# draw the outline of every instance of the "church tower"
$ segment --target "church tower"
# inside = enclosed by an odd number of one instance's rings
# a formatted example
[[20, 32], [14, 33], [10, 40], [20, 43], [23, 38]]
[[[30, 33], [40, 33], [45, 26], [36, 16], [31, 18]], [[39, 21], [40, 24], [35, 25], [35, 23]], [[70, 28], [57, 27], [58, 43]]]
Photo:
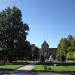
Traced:
[[47, 42], [45, 40], [41, 46], [42, 47], [41, 50], [40, 55], [43, 55], [45, 59], [48, 59], [49, 57], [49, 46]]

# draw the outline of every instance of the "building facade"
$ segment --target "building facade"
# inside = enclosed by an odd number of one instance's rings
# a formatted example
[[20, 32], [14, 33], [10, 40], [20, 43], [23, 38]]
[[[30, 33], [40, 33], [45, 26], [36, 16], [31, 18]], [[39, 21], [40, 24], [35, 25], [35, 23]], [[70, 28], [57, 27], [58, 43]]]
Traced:
[[40, 49], [39, 50], [39, 58], [42, 56], [40, 55], [44, 56], [45, 59], [49, 59], [49, 58], [51, 55], [53, 59], [56, 59], [56, 54], [57, 48], [49, 48], [49, 46], [47, 42], [45, 41], [44, 40], [43, 44], [42, 44]]

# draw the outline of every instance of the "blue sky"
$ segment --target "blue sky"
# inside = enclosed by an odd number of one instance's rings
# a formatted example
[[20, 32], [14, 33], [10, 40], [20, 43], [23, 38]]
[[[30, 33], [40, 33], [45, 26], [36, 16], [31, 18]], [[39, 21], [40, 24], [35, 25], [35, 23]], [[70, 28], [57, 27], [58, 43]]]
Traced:
[[19, 8], [19, 10], [20, 8], [22, 12], [22, 16], [23, 22], [24, 22], [28, 24], [30, 28], [29, 35], [27, 36], [27, 40], [30, 41], [31, 45], [32, 44], [34, 43], [36, 46], [41, 47], [41, 45], [45, 39], [48, 42], [50, 47], [57, 47], [57, 46], [59, 42], [62, 37], [66, 37], [70, 34], [73, 34], [71, 35], [75, 36], [75, 0], [0, 0], [0, 11], [8, 7], [8, 6], [12, 7], [15, 6]]

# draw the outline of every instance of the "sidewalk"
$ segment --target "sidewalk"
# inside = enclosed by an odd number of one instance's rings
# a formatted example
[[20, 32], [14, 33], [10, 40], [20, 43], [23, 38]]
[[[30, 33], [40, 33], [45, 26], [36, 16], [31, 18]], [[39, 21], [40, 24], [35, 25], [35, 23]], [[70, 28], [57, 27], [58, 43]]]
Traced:
[[18, 70], [24, 70], [31, 71], [35, 65], [26, 65], [24, 66], [17, 69]]

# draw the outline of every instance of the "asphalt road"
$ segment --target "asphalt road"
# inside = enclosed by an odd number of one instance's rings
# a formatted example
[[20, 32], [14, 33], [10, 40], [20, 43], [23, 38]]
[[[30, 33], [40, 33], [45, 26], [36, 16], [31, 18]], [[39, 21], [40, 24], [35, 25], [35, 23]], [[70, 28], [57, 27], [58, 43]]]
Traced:
[[70, 73], [72, 74], [68, 73], [62, 73], [64, 74], [60, 73], [50, 73], [46, 72], [38, 73], [35, 72], [31, 73], [23, 73], [11, 74], [0, 74], [1, 75], [75, 75], [75, 73]]

